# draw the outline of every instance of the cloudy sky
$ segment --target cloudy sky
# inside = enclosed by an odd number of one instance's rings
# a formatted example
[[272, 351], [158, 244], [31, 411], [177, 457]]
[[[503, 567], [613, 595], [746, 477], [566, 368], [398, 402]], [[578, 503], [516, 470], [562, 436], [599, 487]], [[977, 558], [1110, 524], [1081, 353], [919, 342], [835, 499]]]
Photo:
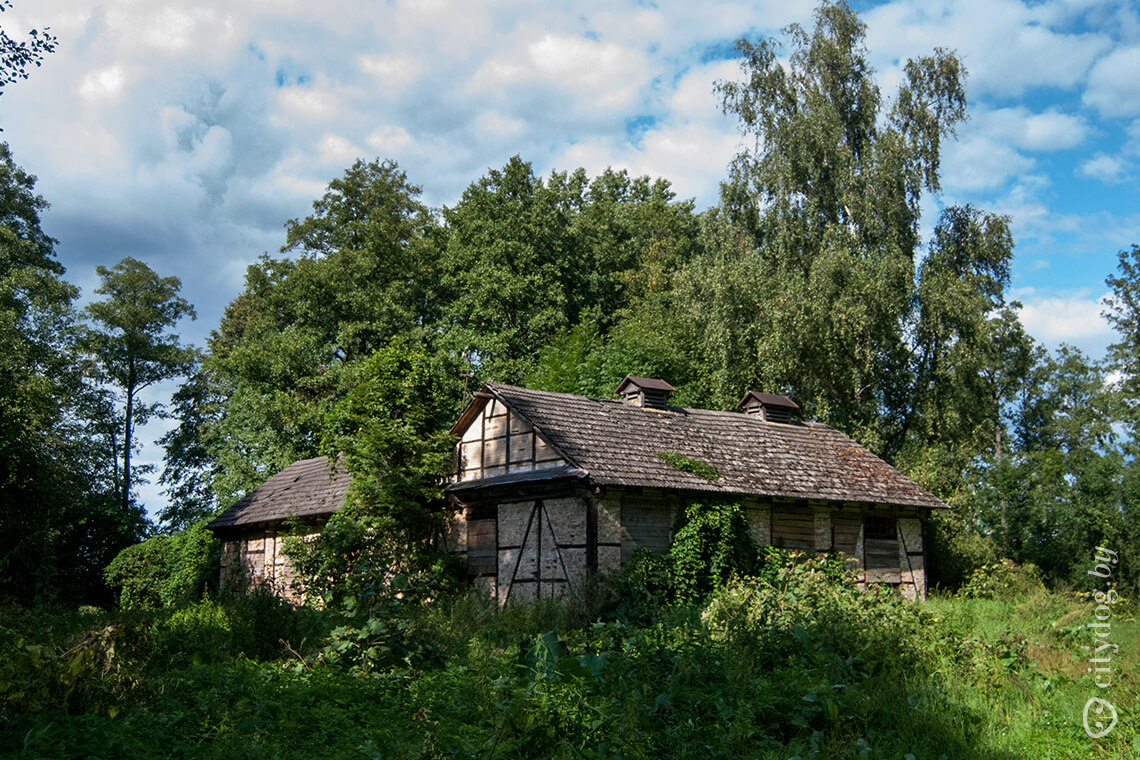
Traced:
[[[306, 215], [314, 198], [357, 157], [395, 158], [433, 206], [454, 204], [466, 185], [518, 153], [541, 173], [582, 166], [594, 174], [608, 166], [670, 179], [681, 196], [695, 198], [700, 209], [715, 203], [718, 182], [740, 141], [733, 121], [719, 113], [712, 83], [737, 76], [730, 43], [741, 36], [770, 36], [792, 21], [810, 25], [813, 3], [796, 0], [756, 2], [592, 2], [288, 0], [15, 0], [0, 22], [13, 37], [49, 25], [60, 46], [28, 80], [9, 87], [0, 98], [0, 125], [18, 163], [39, 177], [38, 189], [53, 206], [43, 221], [72, 280], [89, 294], [96, 281], [94, 268], [131, 254], [165, 275], [179, 275], [201, 318], [181, 332], [200, 344], [241, 287], [245, 266], [263, 252], [280, 248], [285, 219]], [[971, 203], [1011, 216], [1017, 245], [1013, 287], [1029, 331], [1050, 346], [1069, 341], [1099, 356], [1111, 337], [1098, 305], [1118, 250], [1140, 242], [1140, 12], [1135, 3], [1073, 0], [900, 0], [854, 3], [868, 25], [868, 48], [886, 94], [891, 93], [905, 59], [943, 46], [957, 51], [969, 70], [970, 119], [943, 157], [943, 197], [927, 203]]]

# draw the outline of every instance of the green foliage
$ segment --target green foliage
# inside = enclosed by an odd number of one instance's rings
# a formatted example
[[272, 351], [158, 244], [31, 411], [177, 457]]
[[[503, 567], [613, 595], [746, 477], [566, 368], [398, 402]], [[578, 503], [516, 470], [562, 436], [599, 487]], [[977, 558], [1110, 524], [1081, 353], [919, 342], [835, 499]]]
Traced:
[[459, 406], [455, 367], [431, 354], [423, 338], [398, 338], [350, 371], [348, 380], [351, 390], [328, 414], [322, 448], [331, 459], [342, 453], [353, 480], [349, 498], [363, 516], [373, 519], [378, 530], [398, 533], [404, 542], [420, 542], [437, 537], [442, 527], [443, 481], [449, 470], [453, 440], [446, 431]]
[[996, 340], [986, 323], [992, 311], [1003, 306], [1013, 248], [1008, 219], [965, 207], [946, 207], [924, 252], [919, 235], [922, 195], [939, 191], [941, 144], [966, 116], [965, 72], [958, 58], [944, 50], [907, 62], [897, 95], [888, 101], [880, 94], [864, 43], [866, 27], [846, 3], [824, 2], [816, 10], [814, 28], [788, 27], [784, 45], [777, 40], [738, 41], [742, 80], [717, 83], [724, 110], [737, 118], [749, 146], [734, 159], [718, 210], [706, 216], [703, 253], [676, 279], [676, 310], [684, 315], [678, 341], [695, 364], [696, 396], [715, 408], [728, 408], [748, 389], [778, 390], [796, 399], [807, 416], [838, 427], [889, 460], [933, 444], [962, 451], [950, 473], [959, 472], [984, 443], [985, 430], [1001, 412], [981, 387]]
[[[1080, 597], [1041, 591], [997, 601], [946, 597], [915, 605], [884, 589], [863, 592], [844, 580], [836, 562], [782, 557], [757, 577], [732, 581], [701, 605], [656, 606], [642, 618], [570, 616], [565, 605], [543, 604], [498, 609], [468, 595], [405, 608], [380, 626], [406, 626], [411, 635], [436, 646], [430, 657], [378, 660], [365, 679], [319, 655], [330, 631], [319, 611], [269, 605], [268, 595], [202, 602], [142, 619], [84, 612], [6, 608], [0, 616], [0, 755], [15, 757], [137, 756], [234, 757], [750, 757], [952, 758], [990, 760], [1030, 757], [1061, 760], [1100, 751], [1107, 756], [1135, 759], [1135, 719], [1124, 710], [1114, 734], [1092, 745], [1079, 722], [1088, 691], [1085, 624], [1094, 608]], [[1112, 690], [1118, 708], [1140, 696], [1140, 682], [1129, 668], [1120, 667]], [[1111, 629], [1121, 653], [1133, 650], [1140, 628], [1122, 612]], [[247, 635], [236, 628], [240, 619], [257, 619]]]
[[[589, 336], [566, 337], [581, 324], [601, 338], [635, 305], [669, 290], [673, 273], [691, 257], [696, 245], [697, 225], [691, 202], [676, 202], [668, 182], [608, 170], [591, 181], [583, 170], [552, 174], [548, 181], [534, 175], [531, 165], [516, 157], [470, 186], [456, 207], [444, 210], [448, 243], [441, 260], [443, 295], [442, 320], [446, 328], [443, 344], [454, 353], [469, 355], [481, 379], [521, 383], [533, 372], [536, 351], [551, 342], [567, 342], [570, 350]], [[591, 377], [577, 391], [605, 396], [630, 369], [624, 367], [615, 379]], [[548, 367], [537, 371], [543, 388], [559, 381], [557, 373]], [[560, 360], [551, 355], [548, 365]]]
[[664, 452], [657, 452], [657, 456], [668, 465], [681, 471], [688, 472], [708, 481], [714, 481], [722, 476], [719, 470], [706, 462], [685, 456], [677, 452]]
[[644, 547], [638, 547], [617, 571], [605, 578], [605, 602], [602, 606], [607, 617], [643, 624], [654, 619], [662, 608], [676, 600], [677, 596], [677, 583], [673, 555], [653, 553]]
[[395, 339], [420, 333], [433, 322], [437, 304], [438, 225], [432, 213], [419, 200], [420, 191], [392, 161], [357, 162], [331, 184], [323, 197], [314, 202], [312, 216], [286, 222], [287, 240], [281, 252], [298, 254], [297, 260], [264, 256], [247, 270], [245, 290], [228, 306], [219, 327], [212, 333], [203, 366], [208, 387], [197, 436], [215, 467], [208, 468], [219, 503], [228, 505], [293, 461], [318, 455], [327, 414], [355, 383], [354, 366]]
[[159, 520], [167, 530], [175, 531], [182, 530], [205, 518], [212, 516], [217, 510], [217, 501], [211, 482], [221, 477], [220, 466], [210, 453], [204, 439], [210, 424], [216, 421], [223, 400], [204, 373], [200, 371], [191, 376], [172, 396], [173, 410], [171, 416], [178, 420], [178, 425], [160, 438], [158, 442], [164, 449], [164, 467], [159, 481], [169, 499], [168, 503], [158, 514]]
[[979, 567], [958, 591], [959, 596], [971, 599], [1010, 599], [1024, 596], [1043, 589], [1041, 573], [1033, 564], [1019, 565], [1008, 559], [1003, 559], [997, 562]]
[[78, 290], [63, 280], [64, 270], [54, 255], [55, 241], [41, 230], [40, 215], [49, 205], [35, 191], [35, 178], [16, 165], [7, 144], [0, 143], [0, 504], [13, 507], [0, 509], [0, 596], [32, 603], [56, 599], [104, 601], [106, 592], [101, 576], [103, 567], [120, 549], [138, 540], [143, 524], [140, 512], [119, 510], [113, 502], [115, 462], [112, 447], [103, 445], [117, 436], [107, 392], [91, 383], [87, 365], [77, 350], [74, 301]]
[[193, 307], [177, 294], [182, 284], [177, 277], [160, 277], [145, 263], [131, 257], [126, 257], [112, 268], [98, 266], [96, 270], [102, 282], [94, 292], [107, 298], [87, 304], [85, 312], [91, 324], [82, 334], [83, 347], [93, 358], [101, 373], [100, 380], [121, 390], [124, 396], [124, 407], [121, 417], [121, 441], [116, 442], [113, 450], [122, 463], [121, 480], [117, 485], [123, 512], [131, 510], [131, 496], [135, 475], [132, 471], [131, 456], [135, 448], [134, 426], [144, 423], [160, 409], [137, 399], [139, 392], [157, 382], [188, 374], [196, 361], [197, 352], [192, 348], [180, 344], [178, 335], [168, 332], [184, 317], [197, 318]]
[[752, 573], [756, 565], [757, 553], [749, 534], [743, 511], [738, 503], [731, 502], [723, 503], [696, 501], [686, 505], [680, 515], [670, 550], [674, 573], [676, 592], [679, 599], [690, 601], [700, 600], [723, 586], [733, 577]]
[[216, 585], [217, 568], [220, 556], [220, 542], [205, 526], [205, 521], [194, 524], [182, 532], [169, 535], [155, 535], [140, 543], [122, 550], [108, 565], [104, 574], [108, 585], [117, 590], [119, 607], [125, 610], [153, 610], [165, 607], [176, 607], [195, 601]]
[[438, 551], [449, 514], [442, 487], [451, 459], [452, 439], [445, 429], [458, 406], [447, 365], [430, 354], [424, 340], [400, 337], [347, 371], [351, 389], [327, 416], [324, 448], [334, 462], [339, 452], [353, 477], [346, 507], [332, 517], [318, 537], [290, 540], [286, 548], [298, 573], [302, 592], [319, 600], [335, 614], [339, 622], [322, 656], [364, 673], [422, 654], [427, 644], [416, 639], [403, 621], [405, 606], [421, 604], [455, 587], [460, 576], [457, 560]]

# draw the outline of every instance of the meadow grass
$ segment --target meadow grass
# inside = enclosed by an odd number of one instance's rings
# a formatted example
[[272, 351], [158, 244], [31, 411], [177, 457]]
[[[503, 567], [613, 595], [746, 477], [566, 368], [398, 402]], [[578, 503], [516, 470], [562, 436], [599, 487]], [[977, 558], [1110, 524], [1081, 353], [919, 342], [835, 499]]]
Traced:
[[[868, 758], [891, 759], [1140, 758], [1133, 707], [1139, 694], [1140, 630], [1126, 601], [1112, 609], [1113, 684], [1098, 690], [1087, 671], [1095, 604], [1086, 596], [1039, 587], [987, 600], [940, 595], [918, 604], [828, 584], [808, 570], [779, 582], [735, 582], [704, 604], [666, 606], [631, 618], [596, 600], [498, 608], [470, 594], [413, 610], [408, 630], [423, 643], [405, 660], [366, 674], [323, 661], [319, 652], [331, 624], [312, 611], [294, 611], [266, 599], [208, 600], [173, 611], [144, 615], [9, 609], [0, 617], [0, 756], [18, 758], [123, 757], [247, 758], [642, 757]], [[1120, 720], [1111, 735], [1092, 741], [1081, 726], [1085, 702], [1096, 694], [1116, 705]]]

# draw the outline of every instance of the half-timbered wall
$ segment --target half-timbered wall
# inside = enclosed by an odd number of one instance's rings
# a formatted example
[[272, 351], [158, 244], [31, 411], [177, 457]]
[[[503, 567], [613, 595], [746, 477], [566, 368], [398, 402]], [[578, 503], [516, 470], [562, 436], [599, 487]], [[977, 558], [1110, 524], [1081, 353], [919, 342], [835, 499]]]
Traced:
[[[293, 602], [299, 602], [300, 598], [293, 587], [296, 573], [283, 549], [286, 535], [295, 535], [290, 532], [280, 531], [275, 527], [266, 527], [239, 537], [223, 540], [221, 549], [220, 582], [223, 587], [237, 583], [265, 584], [278, 596]], [[315, 537], [319, 532], [319, 528], [314, 528], [303, 537]]]
[[488, 478], [512, 473], [548, 469], [566, 464], [529, 423], [496, 399], [489, 400], [483, 410], [468, 426], [459, 444], [456, 474], [459, 481]]
[[[676, 500], [668, 494], [632, 493], [616, 489], [602, 496], [577, 495], [501, 502], [471, 507], [465, 512], [467, 567], [477, 587], [501, 603], [547, 598], [580, 589], [589, 571], [610, 572], [618, 570], [639, 546], [654, 552], [667, 552], [671, 544]], [[836, 507], [825, 504], [773, 503], [749, 499], [743, 505], [750, 534], [759, 545], [772, 545], [817, 554], [837, 550], [847, 555], [850, 567], [861, 574], [861, 583], [886, 583], [897, 586], [907, 598], [924, 598], [926, 591], [921, 523], [917, 516], [855, 506]]]

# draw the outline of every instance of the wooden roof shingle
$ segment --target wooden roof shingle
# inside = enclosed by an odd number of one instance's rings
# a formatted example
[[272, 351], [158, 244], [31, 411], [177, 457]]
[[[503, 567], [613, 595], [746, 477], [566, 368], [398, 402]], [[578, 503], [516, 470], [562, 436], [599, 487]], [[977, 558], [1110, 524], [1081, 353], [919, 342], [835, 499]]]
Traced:
[[[541, 391], [488, 382], [483, 391], [501, 400], [535, 426], [546, 440], [587, 473], [590, 480], [599, 485], [674, 489], [783, 498], [934, 508], [946, 506], [940, 500], [839, 431], [819, 423], [775, 423], [742, 413], [687, 408], [647, 409], [616, 400]], [[669, 465], [658, 454], [672, 452], [713, 465], [722, 475], [711, 481]], [[478, 481], [453, 484], [453, 488], [477, 488]], [[486, 404], [486, 394], [472, 404]]]
[[338, 463], [335, 473], [331, 472], [327, 456], [293, 462], [219, 515], [206, 526], [213, 530], [243, 527], [289, 519], [328, 515], [342, 508], [352, 478], [342, 464]]

